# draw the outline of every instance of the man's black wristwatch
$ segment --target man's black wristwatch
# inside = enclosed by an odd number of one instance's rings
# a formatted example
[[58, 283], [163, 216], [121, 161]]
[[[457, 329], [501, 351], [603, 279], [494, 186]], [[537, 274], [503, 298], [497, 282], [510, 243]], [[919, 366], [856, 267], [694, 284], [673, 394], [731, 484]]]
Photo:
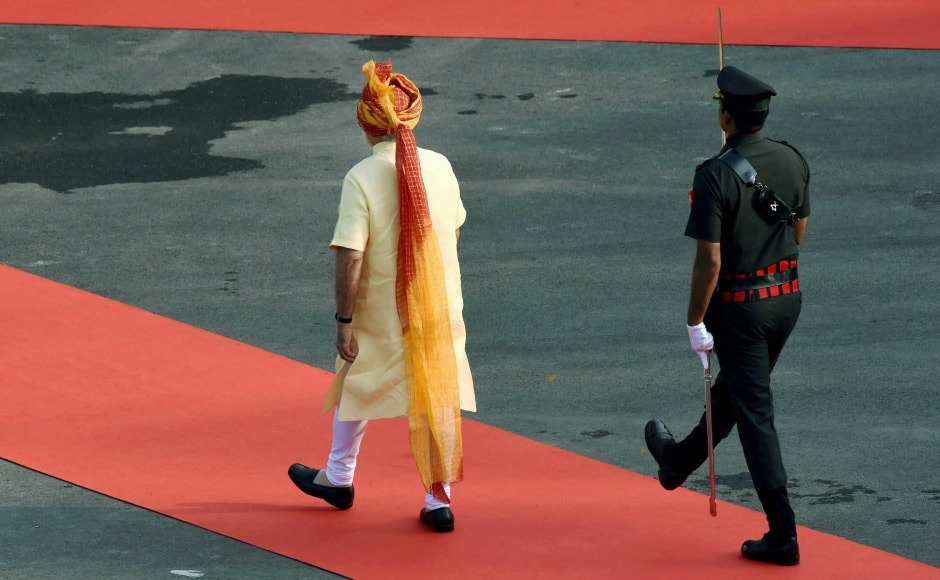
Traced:
[[352, 317], [345, 318], [340, 316], [337, 311], [334, 315], [334, 319], [338, 322], [344, 324], [349, 324], [353, 321]]

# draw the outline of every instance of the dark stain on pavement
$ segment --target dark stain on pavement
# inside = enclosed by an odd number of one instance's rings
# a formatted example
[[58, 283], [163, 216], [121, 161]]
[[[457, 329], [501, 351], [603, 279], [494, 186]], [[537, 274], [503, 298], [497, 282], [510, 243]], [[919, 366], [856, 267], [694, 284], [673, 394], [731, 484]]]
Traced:
[[929, 191], [920, 192], [915, 195], [912, 202], [915, 208], [926, 211], [935, 208], [940, 207], [940, 193]]
[[749, 490], [753, 487], [751, 478], [749, 472], [740, 472], [740, 473], [729, 475], [716, 474], [715, 479], [716, 485], [721, 485], [733, 490]]
[[184, 89], [153, 94], [85, 93], [40, 93], [30, 90], [0, 94], [0, 183], [36, 183], [47, 189], [67, 194], [79, 188], [119, 183], [165, 182], [220, 176], [264, 167], [259, 160], [218, 156], [210, 153], [210, 143], [239, 128], [238, 123], [272, 120], [295, 114], [315, 104], [354, 100], [359, 97], [346, 86], [326, 78], [283, 78], [267, 76], [226, 75], [195, 83]]
[[228, 271], [223, 273], [223, 282], [219, 289], [237, 296], [238, 290], [238, 271]]
[[853, 503], [858, 495], [876, 495], [876, 491], [860, 485], [846, 486], [830, 480], [816, 479], [814, 483], [828, 487], [828, 491], [824, 491], [820, 493], [790, 493], [794, 498], [809, 499], [810, 505]]
[[593, 431], [582, 431], [581, 435], [590, 437], [594, 439], [598, 439], [606, 437], [615, 434], [611, 432], [606, 430], [597, 430]]
[[381, 53], [401, 51], [411, 47], [413, 37], [379, 36], [374, 36], [358, 40], [351, 41], [351, 43], [364, 51]]

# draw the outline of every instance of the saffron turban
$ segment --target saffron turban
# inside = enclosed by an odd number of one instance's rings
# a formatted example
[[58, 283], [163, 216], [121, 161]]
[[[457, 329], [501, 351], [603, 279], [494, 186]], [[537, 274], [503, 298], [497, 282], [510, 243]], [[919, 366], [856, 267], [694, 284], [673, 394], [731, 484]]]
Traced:
[[406, 76], [392, 72], [392, 66], [390, 62], [376, 64], [374, 61], [369, 61], [362, 67], [367, 80], [357, 107], [357, 118], [360, 125], [368, 134], [375, 136], [395, 134], [401, 125], [413, 130], [419, 120], [423, 105], [420, 91]]
[[423, 112], [420, 91], [406, 76], [392, 72], [391, 62], [377, 64], [370, 60], [362, 67], [367, 81], [357, 108], [358, 121], [363, 130], [372, 136], [395, 135], [401, 233], [399, 239], [397, 259], [396, 299], [403, 338], [410, 441], [413, 455], [426, 490], [445, 503], [450, 501], [443, 484], [461, 481], [463, 468], [459, 394], [456, 357], [452, 335], [444, 269], [439, 243], [432, 223], [413, 130]]

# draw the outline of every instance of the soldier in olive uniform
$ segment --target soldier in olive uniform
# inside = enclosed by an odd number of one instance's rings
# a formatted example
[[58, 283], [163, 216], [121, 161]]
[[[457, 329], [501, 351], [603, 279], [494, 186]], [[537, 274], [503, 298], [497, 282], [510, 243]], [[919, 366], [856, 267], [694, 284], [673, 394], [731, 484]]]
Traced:
[[[685, 235], [696, 240], [687, 323], [692, 348], [704, 357], [713, 349], [722, 368], [711, 390], [714, 444], [725, 438], [736, 424], [752, 481], [768, 519], [769, 531], [762, 539], [745, 541], [741, 549], [745, 558], [791, 566], [799, 563], [795, 518], [787, 493], [787, 480], [775, 427], [770, 375], [800, 313], [802, 300], [797, 273], [798, 249], [803, 240], [810, 211], [808, 166], [798, 151], [786, 143], [770, 140], [760, 135], [775, 90], [767, 84], [729, 65], [718, 74], [719, 125], [729, 138], [720, 154], [697, 167], [690, 196], [691, 210]], [[648, 448], [658, 464], [660, 484], [669, 491], [680, 486], [709, 456], [705, 414], [686, 438], [677, 443], [663, 421], [653, 420], [646, 425], [645, 435]]]

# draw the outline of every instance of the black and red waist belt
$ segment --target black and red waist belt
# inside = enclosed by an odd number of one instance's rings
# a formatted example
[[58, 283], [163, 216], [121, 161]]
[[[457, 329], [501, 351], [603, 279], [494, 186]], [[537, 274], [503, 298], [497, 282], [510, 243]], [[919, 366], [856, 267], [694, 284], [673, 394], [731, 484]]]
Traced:
[[797, 260], [784, 260], [751, 273], [725, 274], [720, 276], [718, 284], [718, 292], [722, 301], [736, 303], [757, 301], [795, 293], [799, 291], [799, 284], [797, 266]]

